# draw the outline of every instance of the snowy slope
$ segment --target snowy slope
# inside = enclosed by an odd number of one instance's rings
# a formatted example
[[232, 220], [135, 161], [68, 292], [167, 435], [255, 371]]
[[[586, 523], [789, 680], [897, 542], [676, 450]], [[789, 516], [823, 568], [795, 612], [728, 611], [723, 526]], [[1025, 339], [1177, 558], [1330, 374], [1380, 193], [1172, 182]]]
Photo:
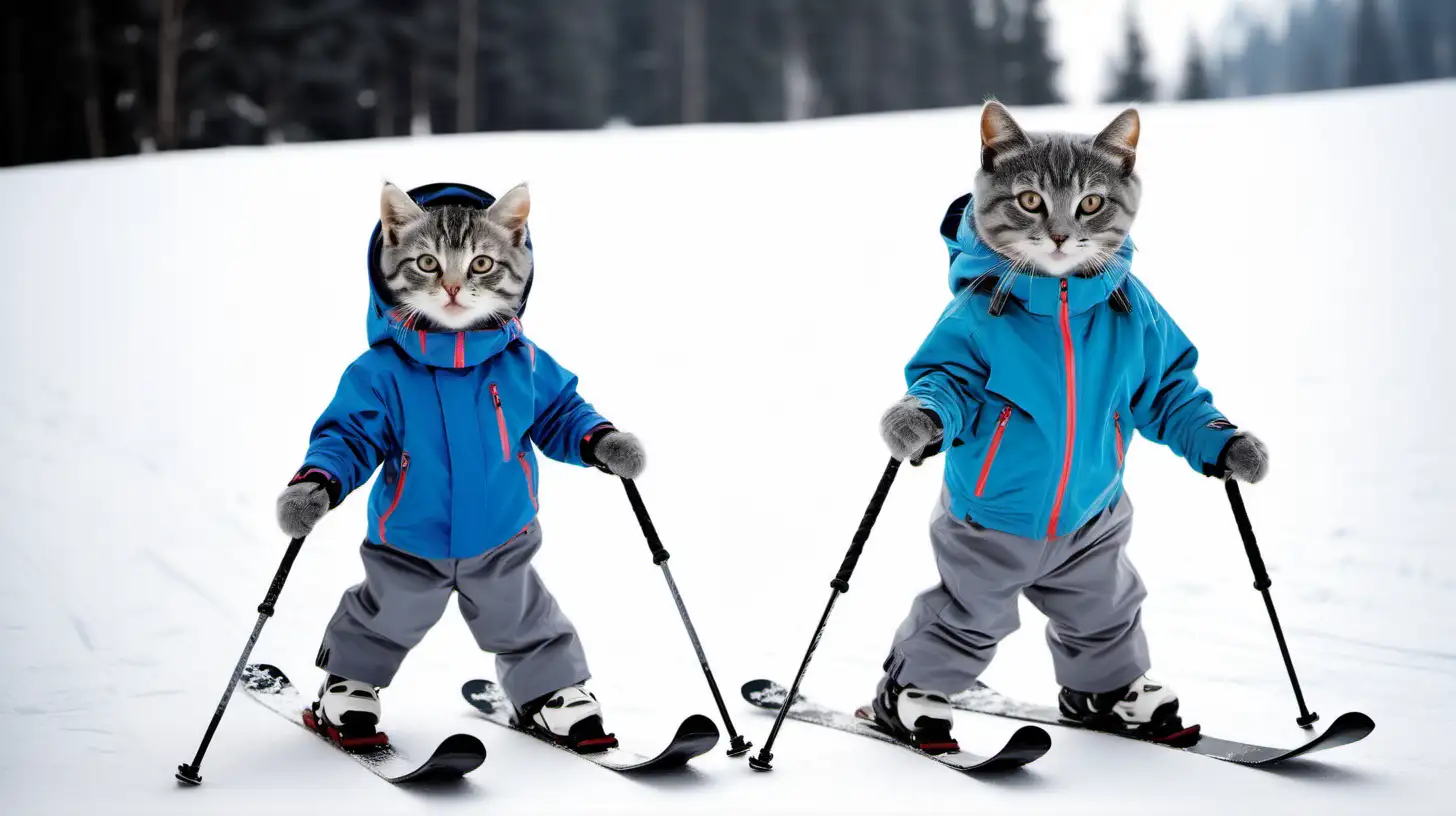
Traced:
[[[6, 319], [0, 322], [0, 512], [1, 812], [16, 813], [944, 812], [1441, 810], [1455, 761], [1435, 743], [1456, 726], [1456, 557], [1448, 540], [1452, 468], [1450, 326], [1456, 85], [1144, 109], [1139, 272], [1203, 350], [1201, 373], [1230, 417], [1268, 439], [1276, 459], [1268, 483], [1245, 491], [1310, 700], [1326, 717], [1360, 708], [1380, 723], [1371, 740], [1281, 772], [1258, 772], [1092, 735], [1056, 732], [1054, 752], [1020, 775], [966, 780], [897, 749], [790, 723], [780, 737], [776, 773], [760, 776], [714, 752], [689, 773], [640, 781], [618, 777], [475, 719], [457, 695], [462, 680], [493, 671], [452, 609], [385, 693], [388, 729], [398, 743], [421, 748], [453, 730], [479, 733], [492, 755], [465, 787], [429, 796], [386, 787], [244, 698], [234, 702], [205, 765], [203, 788], [177, 791], [170, 772], [193, 751], [285, 542], [272, 525], [272, 497], [300, 460], [309, 427], [363, 341], [365, 245], [383, 176], [408, 186], [455, 178], [496, 190], [530, 179], [539, 276], [526, 324], [533, 337], [581, 375], [586, 396], [650, 445], [651, 467], [640, 483], [724, 690], [759, 675], [790, 679], [884, 457], [874, 423], [903, 387], [900, 369], [948, 298], [938, 223], [948, 201], [968, 188], [977, 155], [974, 110], [898, 115], [791, 125], [458, 137], [221, 151], [3, 171]], [[1188, 714], [1214, 733], [1294, 744], [1293, 703], [1220, 488], [1145, 440], [1129, 460], [1130, 493], [1140, 512], [1133, 554], [1152, 591], [1145, 613], [1160, 676], [1179, 685]], [[602, 474], [545, 465], [541, 571], [583, 633], [612, 728], [631, 743], [657, 744], [686, 712], [713, 710], [690, 649], [619, 487]], [[924, 531], [938, 488], [937, 466], [903, 473], [809, 675], [814, 697], [848, 706], [868, 697], [890, 636], [914, 594], [935, 580]], [[342, 588], [358, 579], [364, 501], [343, 505], [309, 541], [255, 654], [312, 685], [314, 649]], [[1048, 698], [1055, 690], [1034, 610], [986, 678], [1018, 696]], [[1025, 111], [1030, 126], [1096, 129], [1111, 109]], [[1001, 741], [1014, 725], [965, 714], [959, 736], [975, 747]], [[737, 724], [761, 742], [770, 720], [734, 702]]]

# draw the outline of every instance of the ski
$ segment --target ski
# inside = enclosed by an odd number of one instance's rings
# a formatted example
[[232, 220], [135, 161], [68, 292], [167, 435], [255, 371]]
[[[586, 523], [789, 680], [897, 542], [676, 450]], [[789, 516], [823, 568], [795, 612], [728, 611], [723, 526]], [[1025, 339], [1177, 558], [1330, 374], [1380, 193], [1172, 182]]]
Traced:
[[477, 679], [466, 682], [462, 688], [463, 697], [490, 722], [533, 737], [566, 752], [590, 761], [602, 767], [625, 773], [662, 770], [680, 767], [692, 759], [712, 750], [719, 740], [719, 730], [712, 720], [702, 715], [691, 715], [683, 721], [669, 745], [656, 755], [651, 757], [616, 747], [597, 753], [582, 753], [574, 751], [532, 731], [516, 727], [513, 718], [513, 708], [501, 687], [492, 681]]
[[[866, 708], [850, 714], [814, 703], [801, 694], [788, 712], [789, 718], [867, 737], [899, 746], [933, 760], [942, 765], [964, 773], [1007, 770], [1021, 767], [1043, 756], [1051, 748], [1051, 739], [1046, 730], [1033, 726], [1025, 726], [1016, 731], [1001, 750], [990, 756], [983, 756], [963, 751], [941, 754], [931, 754], [901, 740], [878, 728]], [[742, 687], [743, 698], [748, 702], [762, 709], [777, 711], [787, 697], [787, 689], [773, 681], [760, 679], [747, 682]]]
[[316, 735], [381, 778], [395, 784], [400, 784], [459, 779], [482, 764], [486, 756], [485, 748], [478, 738], [469, 734], [455, 734], [446, 738], [423, 763], [413, 761], [391, 744], [365, 752], [348, 751], [323, 735], [305, 722], [305, 714], [312, 715], [309, 704], [283, 672], [275, 666], [264, 664], [248, 665], [240, 682], [250, 697], [287, 720]]
[[1265, 767], [1294, 758], [1360, 741], [1374, 730], [1375, 725], [1372, 719], [1363, 713], [1351, 712], [1340, 715], [1324, 731], [1298, 747], [1287, 749], [1251, 744], [1203, 735], [1199, 725], [1190, 726], [1177, 733], [1160, 739], [1089, 729], [1079, 723], [1064, 718], [1056, 707], [1028, 703], [1010, 698], [979, 682], [976, 687], [953, 696], [950, 701], [956, 709], [1038, 723], [1081, 729], [1163, 746], [1236, 764], [1255, 767]]

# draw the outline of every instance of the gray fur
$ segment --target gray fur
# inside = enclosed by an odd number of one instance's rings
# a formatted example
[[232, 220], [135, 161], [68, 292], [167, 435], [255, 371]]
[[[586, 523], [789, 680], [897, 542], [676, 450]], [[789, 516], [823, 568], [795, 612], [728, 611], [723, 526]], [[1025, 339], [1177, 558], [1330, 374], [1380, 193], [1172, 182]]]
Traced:
[[[524, 239], [530, 203], [528, 187], [518, 184], [485, 211], [459, 206], [445, 206], [424, 210], [396, 186], [386, 183], [381, 196], [382, 251], [375, 286], [391, 307], [399, 309], [412, 328], [441, 331], [461, 331], [498, 326], [515, 316], [521, 306], [534, 261]], [[479, 258], [487, 259], [485, 271], [476, 271], [471, 265]], [[438, 264], [432, 269], [422, 267], [426, 255]]]
[[883, 416], [881, 422], [881, 435], [895, 459], [901, 461], [912, 459], [916, 465], [927, 448], [940, 441], [943, 435], [942, 431], [925, 412], [925, 406], [915, 397], [907, 395], [892, 406]]
[[626, 479], [634, 479], [644, 471], [646, 463], [645, 449], [639, 439], [633, 434], [622, 432], [608, 434], [598, 442], [593, 452], [596, 459], [613, 474]]
[[329, 496], [325, 488], [316, 482], [300, 482], [284, 489], [277, 499], [276, 508], [278, 523], [283, 532], [291, 538], [298, 538], [308, 535], [323, 516], [328, 512], [330, 503]]
[[1228, 444], [1224, 453], [1224, 464], [1230, 478], [1250, 484], [1256, 484], [1267, 476], [1269, 469], [1269, 456], [1267, 446], [1259, 439], [1250, 433], [1239, 430]]
[[[987, 245], [1006, 258], [1008, 271], [1060, 277], [1070, 274], [1090, 276], [1100, 273], [1121, 247], [1132, 226], [1141, 201], [1141, 183], [1134, 169], [1140, 124], [1136, 110], [1126, 110], [1097, 136], [1059, 133], [1029, 133], [1021, 129], [1002, 104], [993, 101], [986, 104], [982, 117], [982, 166], [974, 182], [974, 219], [978, 234]], [[1038, 212], [1029, 212], [1018, 199], [1025, 192], [1036, 193], [1042, 201]], [[1079, 208], [1083, 201], [1094, 195], [1102, 198], [1101, 208], [1088, 215]], [[1059, 248], [1053, 236], [1065, 237]], [[1059, 249], [1064, 257], [1052, 256]]]

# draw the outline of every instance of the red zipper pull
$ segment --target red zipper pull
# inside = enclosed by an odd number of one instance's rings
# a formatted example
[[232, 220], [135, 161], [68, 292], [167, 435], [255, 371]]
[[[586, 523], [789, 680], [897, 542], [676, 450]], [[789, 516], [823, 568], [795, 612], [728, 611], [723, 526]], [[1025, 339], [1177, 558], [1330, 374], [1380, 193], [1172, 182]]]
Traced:
[[490, 386], [490, 390], [493, 400], [494, 407], [499, 410], [502, 406], [502, 402], [497, 385], [493, 382]]
[[999, 417], [998, 426], [999, 429], [1004, 429], [1008, 423], [1012, 412], [1012, 408], [1008, 405], [1003, 407]]

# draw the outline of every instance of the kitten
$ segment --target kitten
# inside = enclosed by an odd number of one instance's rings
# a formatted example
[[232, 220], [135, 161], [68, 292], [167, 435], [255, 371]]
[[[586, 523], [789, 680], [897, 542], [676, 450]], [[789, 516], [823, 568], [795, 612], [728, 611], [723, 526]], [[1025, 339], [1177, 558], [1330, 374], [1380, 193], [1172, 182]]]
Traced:
[[498, 327], [513, 318], [519, 309], [532, 271], [532, 256], [524, 241], [530, 203], [526, 184], [515, 186], [486, 210], [450, 205], [425, 210], [395, 185], [386, 183], [381, 196], [382, 250], [376, 276], [376, 289], [389, 306], [396, 308], [411, 328], [426, 331], [465, 331]]
[[1140, 124], [1137, 112], [1128, 108], [1097, 136], [1056, 133], [1026, 133], [999, 102], [987, 102], [981, 119], [982, 165], [974, 184], [974, 223], [982, 241], [1012, 262], [1013, 270], [1054, 277], [1098, 275], [1118, 252], [1130, 230], [1140, 203], [1141, 183], [1134, 169]]

